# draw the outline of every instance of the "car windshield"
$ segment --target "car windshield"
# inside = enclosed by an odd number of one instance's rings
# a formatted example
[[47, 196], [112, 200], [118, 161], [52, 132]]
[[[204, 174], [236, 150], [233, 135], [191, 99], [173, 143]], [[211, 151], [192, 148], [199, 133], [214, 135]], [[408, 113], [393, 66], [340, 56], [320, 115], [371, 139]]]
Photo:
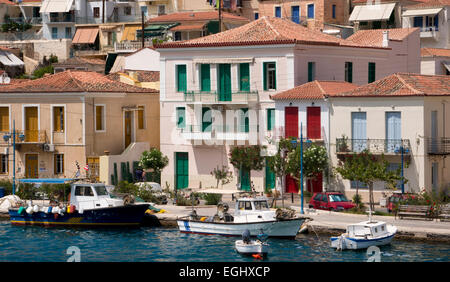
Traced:
[[346, 202], [348, 201], [346, 197], [344, 196], [346, 195], [340, 194], [331, 194], [333, 195], [329, 195], [329, 198], [330, 202]]
[[270, 209], [268, 207], [267, 201], [255, 201], [254, 203], [256, 211], [257, 210], [266, 210]]
[[108, 193], [105, 186], [94, 186], [95, 190], [97, 194], [97, 196], [109, 195], [108, 194]]

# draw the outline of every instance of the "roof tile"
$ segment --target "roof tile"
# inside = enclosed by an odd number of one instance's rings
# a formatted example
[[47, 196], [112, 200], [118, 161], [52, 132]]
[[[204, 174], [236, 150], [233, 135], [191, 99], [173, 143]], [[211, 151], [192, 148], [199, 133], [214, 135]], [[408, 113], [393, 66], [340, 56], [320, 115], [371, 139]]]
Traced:
[[348, 82], [342, 81], [318, 81], [316, 80], [279, 93], [270, 97], [274, 100], [285, 100], [322, 99], [326, 96], [332, 95], [338, 93], [352, 90], [359, 87], [356, 85]]

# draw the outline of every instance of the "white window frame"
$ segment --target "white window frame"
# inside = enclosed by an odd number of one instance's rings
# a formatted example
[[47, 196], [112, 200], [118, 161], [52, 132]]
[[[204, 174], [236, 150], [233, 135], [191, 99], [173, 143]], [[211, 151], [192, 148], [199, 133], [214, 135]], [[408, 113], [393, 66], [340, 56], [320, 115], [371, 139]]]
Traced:
[[[94, 104], [94, 131], [99, 133], [106, 132], [106, 104]], [[101, 106], [103, 107], [102, 120], [102, 130], [97, 130], [96, 126], [97, 124], [97, 117], [96, 110], [97, 106]]]

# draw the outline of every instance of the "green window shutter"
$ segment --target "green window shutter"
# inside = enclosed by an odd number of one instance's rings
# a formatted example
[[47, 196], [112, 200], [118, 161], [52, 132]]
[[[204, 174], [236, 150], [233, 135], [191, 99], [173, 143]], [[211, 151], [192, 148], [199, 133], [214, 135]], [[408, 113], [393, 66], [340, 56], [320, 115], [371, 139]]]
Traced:
[[266, 191], [270, 189], [274, 189], [275, 188], [275, 184], [276, 178], [274, 173], [270, 168], [267, 163], [267, 159], [266, 161], [266, 170], [265, 168], [266, 175], [266, 179], [265, 183]]
[[352, 78], [353, 70], [352, 72], [353, 66], [352, 62], [346, 62], [345, 65], [345, 81], [352, 83]]
[[314, 80], [314, 62], [308, 62], [308, 82], [310, 82]]
[[249, 67], [249, 63], [241, 63], [239, 66], [239, 72], [240, 78], [239, 76], [240, 86], [240, 91], [250, 91], [250, 78]]
[[176, 110], [176, 116], [177, 124], [177, 128], [186, 128], [185, 117], [185, 107], [177, 107]]
[[211, 130], [212, 118], [211, 113], [212, 113], [211, 109], [207, 107], [203, 107], [202, 110], [202, 132], [210, 132]]
[[248, 112], [248, 108], [241, 108], [242, 112], [241, 120], [240, 125], [240, 132], [243, 132], [248, 133], [249, 131], [249, 116], [246, 116], [246, 115]]
[[275, 109], [271, 108], [272, 109], [267, 109], [267, 130], [270, 131], [274, 129], [275, 121]]
[[176, 174], [175, 177], [175, 185], [177, 189], [183, 189], [188, 187], [189, 183], [189, 178], [188, 157], [188, 153], [180, 152], [176, 152], [176, 160], [175, 162], [176, 166], [175, 170]]
[[250, 183], [251, 185], [250, 176], [250, 172], [248, 169], [244, 169], [244, 168], [240, 170], [240, 178], [241, 190], [248, 191], [252, 190], [251, 189]]
[[371, 83], [375, 81], [376, 77], [376, 64], [372, 62], [369, 62], [368, 67], [368, 83]]
[[264, 90], [268, 90], [267, 83], [267, 63], [263, 63], [263, 88]]
[[201, 64], [201, 68], [200, 73], [201, 77], [200, 82], [201, 80], [201, 91], [205, 91], [208, 92], [211, 90], [210, 75], [210, 65], [208, 64]]
[[177, 72], [176, 70], [177, 76], [177, 91], [180, 92], [186, 92], [187, 88], [187, 80], [186, 69], [186, 65], [178, 65], [176, 66]]

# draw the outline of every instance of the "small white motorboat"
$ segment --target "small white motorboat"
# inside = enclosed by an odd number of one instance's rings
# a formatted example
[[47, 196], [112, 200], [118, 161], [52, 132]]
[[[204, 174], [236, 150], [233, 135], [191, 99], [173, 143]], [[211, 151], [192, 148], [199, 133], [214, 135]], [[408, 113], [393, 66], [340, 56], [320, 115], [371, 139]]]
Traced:
[[263, 257], [267, 256], [267, 255], [269, 251], [269, 244], [264, 241], [267, 239], [267, 235], [262, 233], [257, 236], [258, 240], [251, 240], [250, 237], [251, 236], [249, 230], [245, 230], [243, 234], [242, 235], [242, 240], [239, 240], [235, 241], [235, 248], [237, 252], [243, 255], [249, 255]]
[[355, 249], [363, 249], [367, 248], [371, 246], [378, 246], [390, 244], [393, 238], [397, 231], [397, 227], [382, 221], [373, 221], [371, 217], [371, 212], [369, 212], [369, 221], [364, 221], [359, 223], [348, 225], [346, 229], [346, 233], [340, 235], [336, 237], [331, 237], [331, 247], [338, 249], [336, 250]]

